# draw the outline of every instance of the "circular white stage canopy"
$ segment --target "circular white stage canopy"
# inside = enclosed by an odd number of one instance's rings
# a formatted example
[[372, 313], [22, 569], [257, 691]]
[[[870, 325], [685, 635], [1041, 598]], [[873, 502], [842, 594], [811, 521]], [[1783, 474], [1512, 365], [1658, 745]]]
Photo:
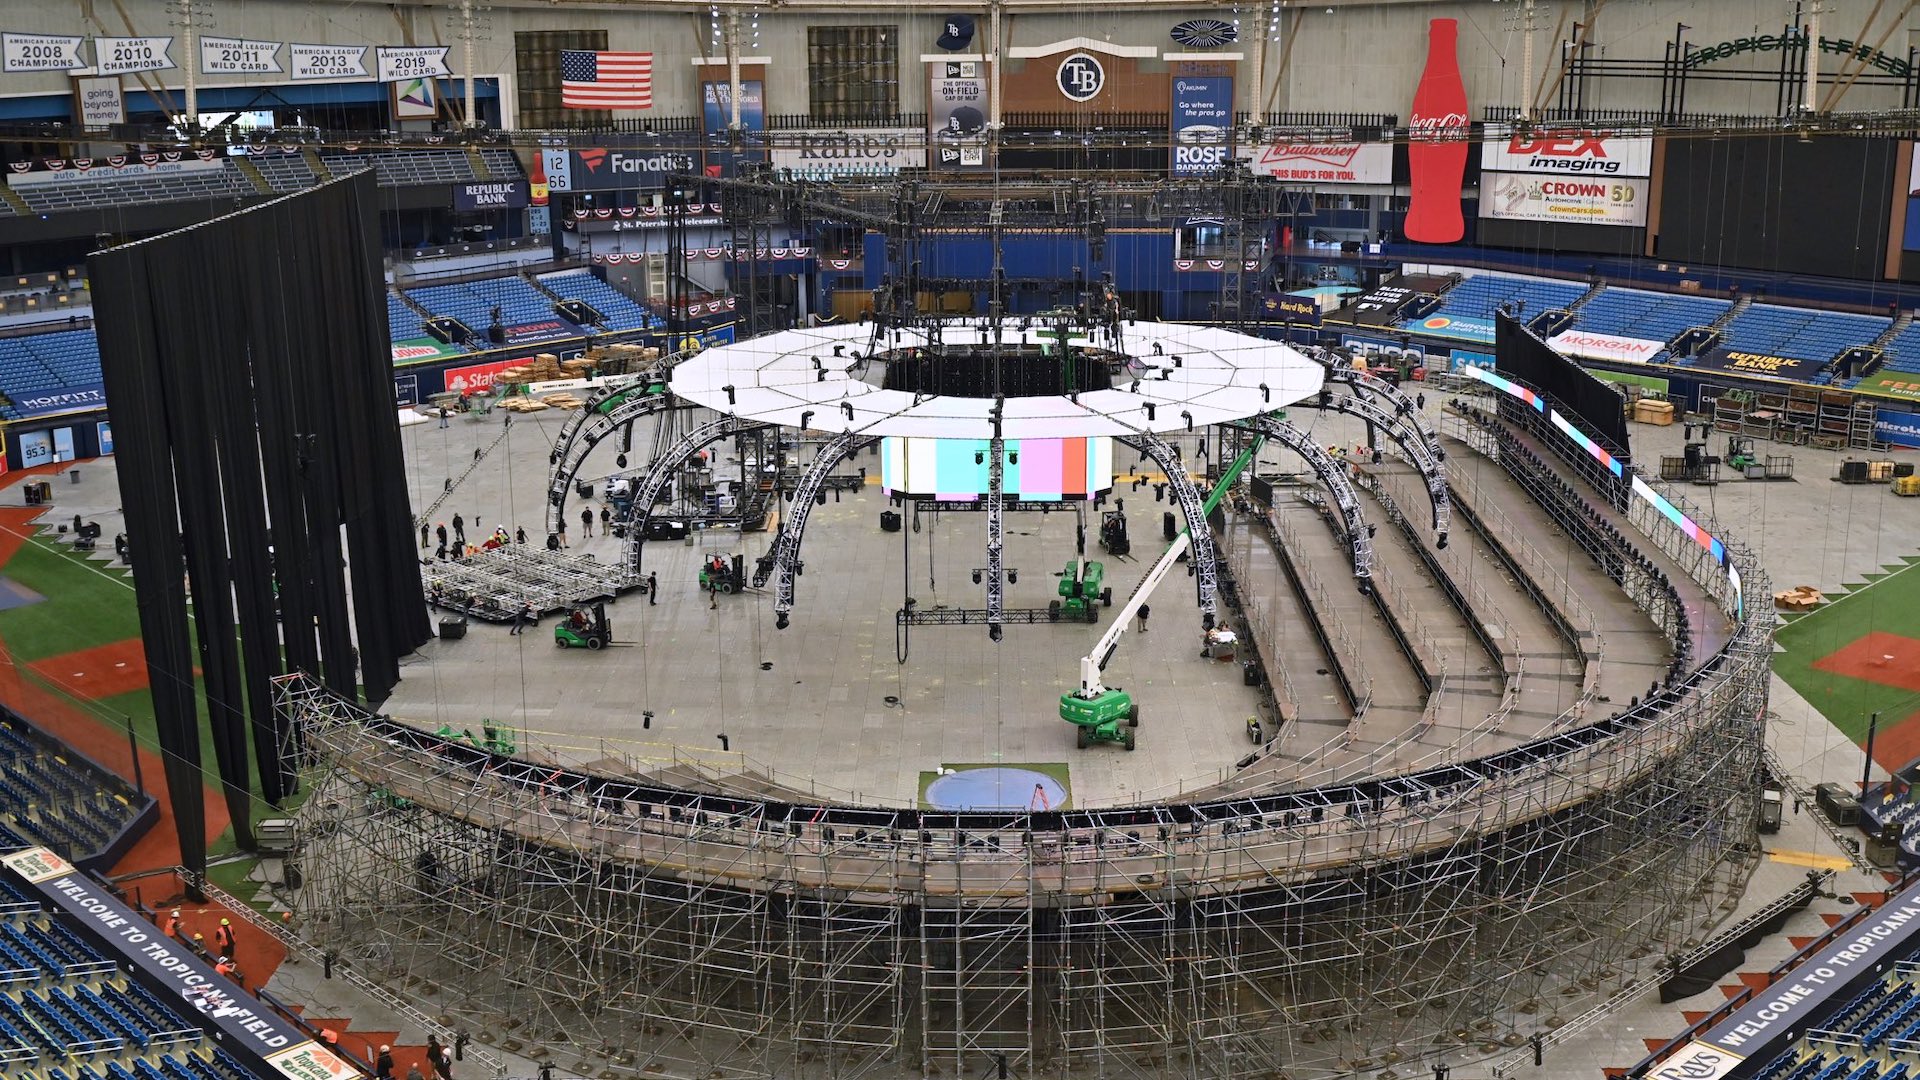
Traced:
[[[1066, 395], [1005, 398], [1001, 433], [1004, 439], [1077, 437], [1177, 431], [1245, 418], [1284, 407], [1317, 392], [1325, 379], [1321, 365], [1285, 345], [1214, 327], [1142, 322], [1124, 327], [1117, 343], [1104, 332], [1074, 339], [1074, 344], [1125, 353], [1146, 369], [1138, 380], [1116, 374], [1112, 388]], [[705, 351], [677, 365], [669, 375], [672, 394], [725, 414], [770, 424], [878, 436], [990, 439], [991, 398], [921, 395], [874, 386], [858, 377], [872, 334], [871, 325], [845, 324], [782, 331]], [[985, 319], [971, 318], [942, 323], [942, 342], [948, 347], [979, 344]], [[1004, 345], [1048, 343], [1045, 323], [1023, 330], [1012, 319], [1003, 325]], [[883, 348], [888, 351], [925, 346], [929, 337], [919, 328], [888, 329]]]

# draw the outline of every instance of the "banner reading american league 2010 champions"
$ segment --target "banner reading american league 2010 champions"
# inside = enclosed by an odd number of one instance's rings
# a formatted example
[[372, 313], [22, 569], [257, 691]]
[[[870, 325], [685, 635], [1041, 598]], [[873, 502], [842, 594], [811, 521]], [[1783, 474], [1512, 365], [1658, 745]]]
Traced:
[[985, 65], [978, 61], [937, 61], [930, 64], [929, 124], [931, 168], [951, 170], [974, 170], [987, 168], [987, 145], [988, 97]]

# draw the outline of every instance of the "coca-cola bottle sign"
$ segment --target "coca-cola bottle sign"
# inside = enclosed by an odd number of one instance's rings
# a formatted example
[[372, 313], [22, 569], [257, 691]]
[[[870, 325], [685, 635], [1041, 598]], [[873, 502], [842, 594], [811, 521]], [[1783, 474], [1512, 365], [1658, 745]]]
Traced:
[[1409, 210], [1402, 230], [1408, 240], [1426, 243], [1454, 243], [1463, 239], [1465, 228], [1460, 199], [1468, 152], [1467, 98], [1457, 56], [1457, 21], [1442, 18], [1430, 20], [1428, 57], [1409, 114], [1409, 161], [1411, 184]]

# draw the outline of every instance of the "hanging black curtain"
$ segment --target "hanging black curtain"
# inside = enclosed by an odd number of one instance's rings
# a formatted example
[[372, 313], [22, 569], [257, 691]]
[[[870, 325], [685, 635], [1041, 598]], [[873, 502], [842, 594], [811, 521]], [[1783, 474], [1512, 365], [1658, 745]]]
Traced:
[[[285, 731], [271, 707], [270, 680], [292, 668], [313, 673], [342, 694], [383, 701], [398, 680], [398, 660], [431, 635], [415, 559], [391, 383], [373, 176], [365, 172], [246, 211], [90, 257], [103, 370], [113, 422], [149, 672], [184, 866], [205, 868], [193, 662], [199, 660], [221, 784], [240, 844], [252, 847], [248, 791], [254, 766], [265, 798], [276, 805], [291, 789], [298, 734]], [[187, 632], [187, 587], [191, 587], [194, 635]]]

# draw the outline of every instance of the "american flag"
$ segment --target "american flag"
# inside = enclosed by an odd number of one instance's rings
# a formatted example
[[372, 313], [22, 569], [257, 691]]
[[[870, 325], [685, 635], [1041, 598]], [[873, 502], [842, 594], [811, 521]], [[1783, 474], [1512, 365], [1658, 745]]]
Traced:
[[563, 107], [595, 109], [647, 109], [651, 107], [651, 73], [653, 54], [646, 52], [605, 52], [561, 50]]

